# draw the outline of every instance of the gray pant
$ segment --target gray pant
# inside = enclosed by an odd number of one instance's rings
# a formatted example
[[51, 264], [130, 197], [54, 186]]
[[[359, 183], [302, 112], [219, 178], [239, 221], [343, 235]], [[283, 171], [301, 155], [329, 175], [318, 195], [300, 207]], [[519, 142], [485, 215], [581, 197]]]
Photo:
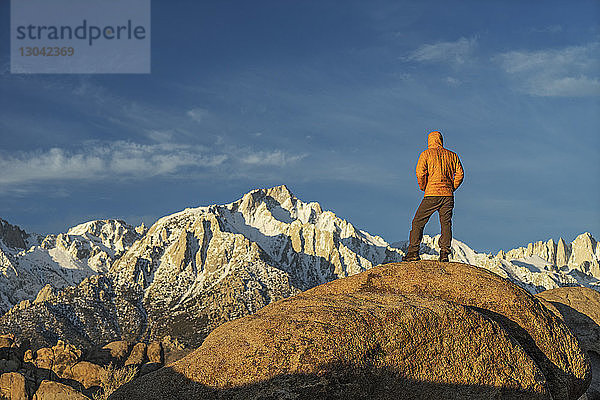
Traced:
[[423, 230], [431, 215], [436, 211], [438, 211], [441, 229], [441, 236], [439, 241], [440, 251], [450, 254], [450, 248], [452, 236], [452, 215], [454, 204], [454, 196], [425, 196], [421, 202], [416, 212], [412, 222], [412, 227], [409, 238], [409, 242], [408, 253], [418, 253], [423, 234]]

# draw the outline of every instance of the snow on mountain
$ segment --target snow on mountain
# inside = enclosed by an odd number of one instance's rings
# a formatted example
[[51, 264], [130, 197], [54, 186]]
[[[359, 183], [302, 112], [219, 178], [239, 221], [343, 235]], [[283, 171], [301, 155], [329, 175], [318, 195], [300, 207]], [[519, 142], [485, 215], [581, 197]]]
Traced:
[[[586, 286], [600, 291], [600, 247], [592, 235], [586, 232], [578, 236], [568, 245], [561, 237], [556, 243], [552, 238], [546, 242], [540, 241], [507, 251], [500, 251], [495, 255], [476, 252], [463, 242], [453, 239], [451, 244], [452, 252], [450, 257], [451, 261], [462, 262], [482, 267], [512, 281], [533, 293], [564, 286]], [[421, 257], [425, 259], [434, 259], [438, 257], [440, 249], [438, 243], [440, 235], [433, 237], [424, 234], [421, 246]], [[406, 241], [393, 243], [391, 246], [405, 251], [408, 245]]]
[[198, 338], [197, 332], [208, 332], [224, 321], [248, 314], [271, 302], [328, 281], [361, 272], [377, 264], [401, 260], [402, 252], [390, 248], [383, 239], [359, 230], [330, 211], [323, 211], [318, 203], [305, 203], [296, 198], [285, 186], [254, 190], [233, 203], [188, 209], [160, 219], [149, 230], [142, 240], [135, 243], [110, 269], [117, 287], [135, 286], [131, 290], [143, 292], [143, 306], [148, 314], [149, 335], [174, 334], [172, 327], [182, 325], [178, 337]]
[[[406, 248], [406, 241], [389, 245], [384, 239], [361, 230], [314, 202], [306, 203], [295, 197], [285, 185], [271, 188], [253, 190], [233, 203], [186, 209], [159, 219], [148, 230], [143, 226], [134, 228], [118, 220], [92, 221], [69, 229], [67, 233], [44, 237], [31, 235], [3, 221], [0, 227], [0, 309], [14, 308], [0, 318], [0, 331], [17, 333], [24, 332], [35, 342], [52, 345], [58, 336], [85, 346], [122, 338], [130, 340], [150, 340], [170, 335], [189, 345], [197, 346], [210, 331], [225, 321], [247, 315], [272, 302], [325, 282], [355, 274], [379, 264], [400, 261]], [[494, 255], [477, 252], [458, 240], [453, 240], [451, 259], [485, 268], [520, 285], [533, 293], [561, 286], [580, 285], [600, 289], [600, 246], [590, 234], [584, 233], [568, 244], [563, 240], [534, 243]], [[438, 237], [424, 236], [421, 248], [422, 258], [438, 258]], [[36, 297], [37, 292], [48, 283], [59, 290], [48, 286]]]
[[65, 234], [49, 235], [44, 238], [40, 235], [27, 233], [18, 227], [0, 219], [0, 311], [4, 312], [21, 301], [35, 298], [40, 289], [48, 283], [56, 288], [76, 285], [89, 276], [107, 271], [110, 264], [121, 255], [136, 240], [141, 236], [130, 226], [119, 220], [109, 220], [91, 221], [72, 228]]

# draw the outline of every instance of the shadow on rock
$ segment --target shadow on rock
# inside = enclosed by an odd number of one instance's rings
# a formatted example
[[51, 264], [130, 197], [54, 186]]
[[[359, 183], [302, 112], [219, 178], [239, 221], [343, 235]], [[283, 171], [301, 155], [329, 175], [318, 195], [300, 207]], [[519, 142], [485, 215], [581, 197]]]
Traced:
[[268, 380], [224, 389], [215, 389], [191, 380], [167, 367], [137, 379], [129, 385], [123, 386], [110, 396], [109, 400], [151, 400], [200, 399], [204, 400], [219, 399], [241, 400], [246, 399], [362, 399], [377, 400], [398, 399], [402, 400], [417, 399], [500, 399], [507, 400], [550, 399], [549, 394], [503, 387], [426, 382], [408, 379], [403, 377], [397, 372], [386, 369], [357, 370], [350, 365], [337, 364], [327, 366], [328, 373], [318, 374], [290, 374], [280, 375]]

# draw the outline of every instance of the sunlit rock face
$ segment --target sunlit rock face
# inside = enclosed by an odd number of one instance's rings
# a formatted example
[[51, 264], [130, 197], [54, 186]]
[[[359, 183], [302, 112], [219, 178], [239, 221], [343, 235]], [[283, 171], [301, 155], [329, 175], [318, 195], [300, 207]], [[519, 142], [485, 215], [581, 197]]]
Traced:
[[591, 379], [590, 364], [577, 339], [564, 322], [538, 299], [516, 285], [484, 269], [462, 263], [441, 263], [436, 260], [380, 265], [364, 272], [316, 286], [293, 297], [275, 302], [251, 315], [227, 322], [213, 330], [200, 347], [185, 357], [169, 366], [119, 388], [109, 399], [226, 399], [275, 398], [464, 399], [483, 399], [576, 400], [585, 392]]
[[185, 210], [161, 219], [110, 268], [117, 286], [132, 286], [143, 292], [143, 305], [148, 314], [148, 324], [151, 335], [169, 334], [194, 340], [198, 331], [208, 334], [213, 328], [226, 321], [250, 314], [275, 300], [287, 297], [319, 284], [360, 272], [384, 262], [399, 261], [404, 253], [390, 247], [383, 239], [359, 230], [330, 211], [323, 211], [318, 203], [306, 203], [298, 199], [284, 186], [251, 191], [233, 203]]

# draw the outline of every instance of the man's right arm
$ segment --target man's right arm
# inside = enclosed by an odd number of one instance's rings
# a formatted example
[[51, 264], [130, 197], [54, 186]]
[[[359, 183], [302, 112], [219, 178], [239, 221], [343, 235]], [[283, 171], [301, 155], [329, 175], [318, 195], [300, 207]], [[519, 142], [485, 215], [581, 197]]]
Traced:
[[425, 151], [421, 153], [421, 154], [417, 163], [416, 170], [417, 184], [418, 182], [419, 188], [424, 192], [427, 184], [428, 171], [427, 166], [427, 159]]

